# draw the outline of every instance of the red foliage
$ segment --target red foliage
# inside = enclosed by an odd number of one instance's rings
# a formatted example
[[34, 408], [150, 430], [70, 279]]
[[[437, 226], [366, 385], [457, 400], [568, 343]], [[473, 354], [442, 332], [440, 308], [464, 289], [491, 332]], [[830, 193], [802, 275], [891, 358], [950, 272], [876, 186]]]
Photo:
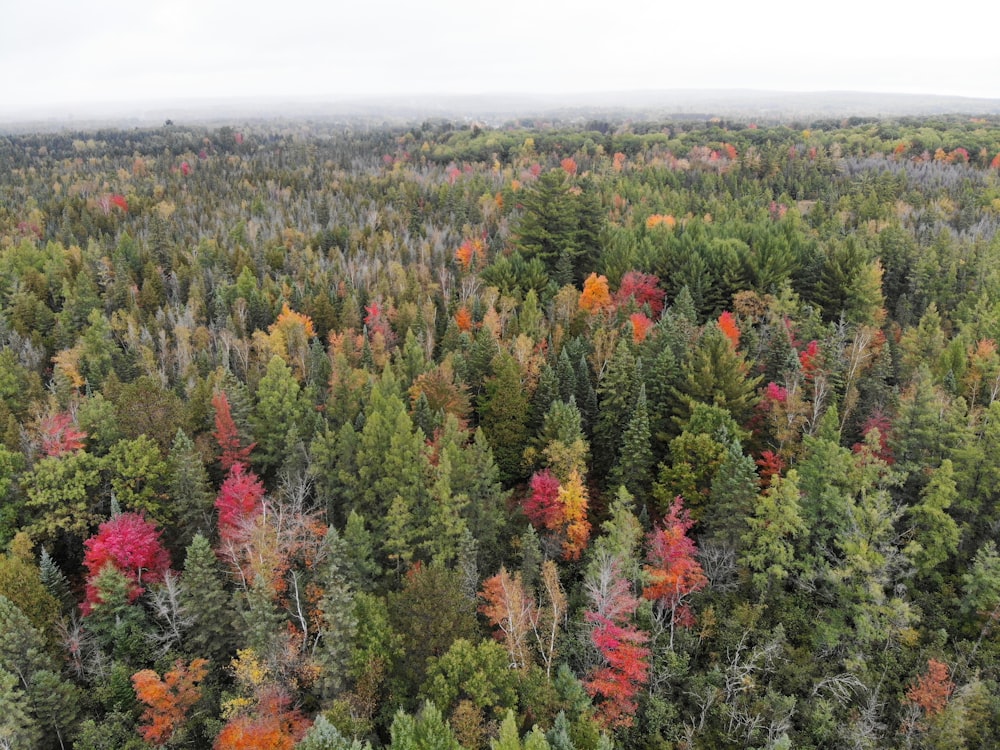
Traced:
[[756, 461], [759, 471], [760, 483], [762, 487], [766, 487], [770, 485], [771, 481], [774, 476], [780, 476], [786, 467], [784, 459], [778, 454], [770, 450], [766, 450], [761, 453], [760, 458]]
[[[892, 465], [894, 461], [894, 456], [889, 444], [892, 428], [888, 417], [880, 411], [876, 411], [866, 421], [862, 427], [862, 436], [866, 439], [873, 430], [878, 429], [878, 435], [879, 449], [875, 452], [877, 457], [888, 465]], [[854, 453], [861, 453], [865, 448], [865, 439], [853, 445], [852, 449]]]
[[84, 447], [83, 440], [87, 437], [87, 433], [75, 429], [72, 425], [72, 416], [67, 413], [58, 413], [46, 417], [41, 420], [39, 427], [41, 435], [41, 449], [45, 456], [52, 457], [74, 452]]
[[154, 583], [162, 581], [170, 566], [169, 555], [160, 542], [160, 532], [153, 523], [136, 513], [123, 513], [101, 524], [97, 533], [85, 541], [84, 565], [88, 571], [86, 593], [82, 609], [84, 615], [89, 614], [93, 605], [99, 601], [99, 593], [92, 581], [106, 565], [110, 564], [127, 577], [132, 585], [129, 599], [133, 600], [143, 593], [142, 582]]
[[719, 328], [730, 341], [734, 349], [738, 348], [740, 339], [740, 332], [733, 315], [728, 311], [724, 311], [720, 316], [717, 322]]
[[256, 517], [263, 509], [262, 500], [265, 490], [257, 475], [239, 462], [233, 464], [226, 479], [223, 483], [215, 503], [219, 516], [218, 524], [221, 539], [226, 540], [239, 536], [240, 530], [245, 527], [246, 523]]
[[377, 300], [373, 300], [370, 304], [365, 307], [366, 315], [364, 323], [368, 331], [369, 336], [372, 341], [377, 334], [381, 334], [383, 341], [387, 347], [391, 346], [394, 341], [394, 335], [385, 311], [381, 306]]
[[949, 678], [949, 670], [947, 665], [934, 659], [929, 659], [926, 673], [918, 677], [915, 683], [912, 683], [906, 693], [906, 697], [908, 701], [919, 706], [927, 717], [933, 716], [944, 710], [956, 685]]
[[191, 173], [192, 169], [190, 165], [187, 161], [183, 161], [180, 167], [181, 171], [184, 176], [188, 176]]
[[562, 520], [563, 510], [558, 498], [559, 488], [559, 480], [548, 470], [534, 473], [530, 481], [531, 495], [524, 501], [524, 511], [529, 520], [536, 529], [551, 529], [557, 527]]
[[538, 177], [540, 174], [542, 169], [540, 163], [534, 162], [529, 168], [529, 173], [534, 177]]
[[224, 471], [229, 471], [234, 464], [248, 462], [250, 452], [254, 449], [255, 442], [245, 447], [240, 447], [240, 440], [237, 428], [232, 418], [227, 395], [224, 391], [218, 391], [213, 395], [212, 405], [215, 410], [215, 429], [214, 436], [220, 448], [219, 462]]
[[290, 708], [290, 698], [278, 689], [269, 689], [260, 699], [256, 716], [240, 714], [232, 718], [223, 728], [213, 743], [213, 750], [291, 750], [309, 729], [310, 722], [299, 710]]
[[592, 642], [603, 658], [605, 664], [595, 669], [583, 684], [590, 696], [603, 698], [598, 706], [597, 718], [606, 728], [630, 727], [637, 707], [635, 696], [648, 679], [648, 659], [650, 652], [643, 644], [649, 639], [645, 633], [629, 625], [628, 621], [639, 603], [632, 594], [629, 582], [620, 573], [617, 561], [613, 561], [607, 574], [610, 578], [605, 584], [589, 587], [593, 607], [585, 613], [585, 619], [594, 625], [591, 635]]
[[626, 273], [622, 278], [621, 283], [614, 297], [614, 306], [619, 307], [633, 299], [640, 308], [647, 305], [651, 314], [654, 319], [658, 318], [663, 310], [665, 294], [664, 290], [659, 287], [659, 279], [654, 275], [632, 270]]
[[786, 388], [777, 384], [772, 381], [768, 383], [765, 389], [764, 398], [764, 402], [770, 402], [785, 403], [787, 400], [788, 393]]
[[165, 673], [162, 679], [155, 671], [147, 669], [134, 674], [131, 679], [138, 700], [146, 705], [139, 730], [141, 737], [153, 745], [160, 746], [168, 743], [178, 728], [185, 720], [189, 711], [202, 696], [197, 686], [207, 675], [207, 659], [194, 659], [188, 667], [180, 660], [176, 661], [173, 669]]
[[732, 160], [736, 160], [738, 156], [737, 150], [734, 145], [728, 143], [724, 143], [722, 147], [728, 159]]
[[683, 506], [683, 499], [677, 495], [660, 527], [654, 529], [648, 537], [649, 549], [645, 569], [650, 582], [643, 590], [643, 597], [649, 600], [658, 601], [674, 611], [675, 623], [684, 625], [691, 615], [685, 610], [680, 610], [679, 606], [685, 597], [705, 587], [708, 581], [700, 564], [697, 560], [697, 546], [687, 533], [694, 524], [689, 513]]
[[123, 195], [117, 194], [112, 194], [110, 197], [110, 203], [125, 212], [129, 211], [128, 210], [128, 203], [126, 199]]
[[572, 176], [576, 175], [578, 167], [576, 161], [571, 156], [563, 159], [560, 163], [561, 168], [569, 175]]
[[819, 353], [818, 344], [816, 340], [811, 340], [804, 350], [799, 353], [799, 360], [804, 376], [808, 379], [812, 379], [819, 365], [818, 361]]

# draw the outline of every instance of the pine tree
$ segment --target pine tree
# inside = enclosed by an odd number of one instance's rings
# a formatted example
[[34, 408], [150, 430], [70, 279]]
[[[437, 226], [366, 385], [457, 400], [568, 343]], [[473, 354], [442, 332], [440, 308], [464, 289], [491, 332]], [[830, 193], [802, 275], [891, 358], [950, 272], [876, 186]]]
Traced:
[[920, 494], [920, 502], [908, 509], [906, 514], [913, 527], [913, 537], [904, 548], [904, 552], [916, 566], [918, 574], [924, 578], [931, 576], [936, 568], [957, 551], [960, 537], [959, 526], [947, 511], [958, 498], [958, 493], [951, 460], [944, 459]]
[[651, 473], [654, 459], [653, 455], [645, 384], [640, 384], [638, 397], [627, 426], [622, 437], [622, 443], [619, 457], [609, 476], [608, 486], [624, 485], [634, 496], [643, 497], [648, 495], [652, 480]]
[[797, 470], [791, 469], [785, 477], [775, 476], [770, 486], [759, 498], [752, 517], [747, 520], [749, 529], [743, 538], [742, 564], [751, 570], [754, 584], [763, 595], [776, 585], [779, 585], [796, 570], [795, 541], [807, 531], [800, 512], [800, 495]]
[[185, 648], [191, 655], [208, 657], [214, 664], [225, 664], [234, 648], [234, 636], [235, 614], [232, 609], [230, 596], [226, 591], [217, 558], [206, 537], [197, 532], [187, 549], [181, 583], [181, 602], [194, 620], [185, 640]]
[[292, 447], [288, 439], [290, 431], [295, 430], [300, 439], [312, 439], [312, 426], [308, 418], [309, 414], [308, 406], [302, 397], [300, 385], [283, 359], [275, 354], [269, 362], [266, 373], [258, 385], [256, 397], [257, 403], [251, 421], [257, 441], [257, 449], [254, 460], [263, 472], [272, 471], [280, 466]]
[[174, 442], [167, 460], [168, 466], [167, 492], [173, 503], [177, 520], [175, 526], [179, 537], [175, 543], [186, 547], [198, 531], [206, 531], [211, 528], [213, 504], [208, 475], [199, 452], [192, 441], [183, 430], [178, 429]]

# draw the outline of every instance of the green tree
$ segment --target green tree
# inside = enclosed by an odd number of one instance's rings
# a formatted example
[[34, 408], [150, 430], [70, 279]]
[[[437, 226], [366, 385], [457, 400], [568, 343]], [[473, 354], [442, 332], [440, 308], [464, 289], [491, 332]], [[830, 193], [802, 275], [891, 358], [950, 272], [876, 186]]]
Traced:
[[395, 715], [390, 731], [391, 742], [389, 746], [390, 750], [462, 750], [450, 727], [434, 704], [426, 701], [419, 712], [415, 717], [400, 711]]
[[493, 376], [486, 380], [484, 390], [478, 399], [478, 410], [481, 428], [492, 449], [503, 482], [511, 483], [524, 478], [523, 454], [527, 443], [528, 433], [527, 427], [529, 411], [529, 402], [520, 367], [515, 359], [508, 353], [502, 352], [492, 362]]
[[110, 483], [111, 489], [120, 506], [125, 509], [146, 514], [162, 526], [168, 525], [173, 518], [173, 508], [165, 502], [169, 468], [155, 442], [145, 435], [141, 435], [136, 439], [119, 441], [112, 448], [105, 462], [111, 474]]
[[21, 479], [27, 498], [25, 505], [29, 523], [26, 529], [33, 538], [42, 542], [55, 540], [61, 532], [72, 535], [81, 540], [89, 536], [100, 520], [101, 498], [97, 490], [100, 484], [100, 461], [83, 450], [61, 456], [43, 458], [35, 464], [34, 469]]
[[800, 514], [800, 502], [797, 471], [792, 468], [785, 477], [774, 476], [770, 486], [759, 498], [752, 515], [747, 521], [749, 529], [743, 538], [743, 552], [740, 562], [751, 570], [754, 584], [763, 595], [795, 572], [795, 541], [807, 531]]
[[225, 664], [235, 646], [234, 637], [235, 613], [232, 608], [231, 598], [224, 586], [224, 582], [217, 558], [207, 538], [199, 532], [195, 535], [187, 549], [183, 573], [181, 578], [180, 601], [192, 619], [191, 626], [186, 635], [184, 646], [193, 656], [206, 657], [216, 664]]
[[919, 575], [924, 578], [931, 576], [936, 569], [957, 551], [960, 535], [958, 524], [947, 511], [958, 498], [958, 493], [951, 460], [945, 459], [935, 471], [921, 493], [920, 502], [906, 510], [906, 516], [912, 525], [912, 537], [903, 550], [915, 565]]
[[287, 363], [275, 354], [269, 361], [266, 372], [258, 385], [256, 396], [256, 404], [251, 421], [257, 445], [253, 461], [264, 472], [273, 471], [281, 465], [299, 440], [308, 440], [312, 438], [312, 427], [308, 419], [308, 405], [302, 395], [300, 386]]
[[518, 700], [517, 683], [517, 674], [510, 666], [510, 660], [506, 649], [494, 641], [481, 641], [474, 643], [464, 639], [457, 639], [446, 653], [439, 657], [430, 659], [428, 663], [427, 678], [420, 693], [435, 704], [445, 714], [451, 713], [460, 701], [468, 700], [488, 717], [495, 719], [508, 709], [516, 709]]

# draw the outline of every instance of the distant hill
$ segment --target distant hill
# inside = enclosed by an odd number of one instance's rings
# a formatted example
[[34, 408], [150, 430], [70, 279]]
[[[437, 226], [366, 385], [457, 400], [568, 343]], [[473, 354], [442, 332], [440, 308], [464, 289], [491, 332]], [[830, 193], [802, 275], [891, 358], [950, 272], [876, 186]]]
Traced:
[[680, 89], [563, 94], [406, 95], [361, 97], [261, 98], [237, 98], [98, 103], [0, 113], [0, 122], [19, 128], [39, 128], [86, 127], [92, 125], [146, 126], [161, 123], [167, 119], [201, 122], [213, 122], [236, 119], [316, 118], [412, 121], [430, 117], [477, 119], [498, 124], [513, 118], [552, 118], [562, 120], [586, 118], [740, 117], [776, 121], [817, 117], [888, 117], [951, 114], [976, 115], [1000, 115], [1000, 100], [953, 96], [840, 91], [796, 92], [753, 90], [693, 90]]

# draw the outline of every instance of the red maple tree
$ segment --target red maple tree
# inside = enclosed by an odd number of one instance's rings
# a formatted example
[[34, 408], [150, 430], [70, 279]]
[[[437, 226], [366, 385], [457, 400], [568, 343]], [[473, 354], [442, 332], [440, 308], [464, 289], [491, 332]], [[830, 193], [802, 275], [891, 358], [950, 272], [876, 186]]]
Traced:
[[591, 607], [585, 614], [586, 621], [592, 623], [591, 640], [601, 655], [603, 663], [592, 671], [584, 686], [591, 697], [600, 698], [597, 709], [597, 718], [605, 727], [614, 728], [631, 726], [637, 707], [635, 696], [648, 679], [648, 666], [649, 649], [642, 644], [648, 642], [648, 635], [628, 623], [638, 604], [638, 600], [633, 596], [630, 583], [621, 573], [617, 558], [605, 557], [598, 562], [599, 570], [595, 579], [588, 582], [586, 589], [591, 601]]
[[683, 504], [683, 499], [678, 495], [674, 500], [666, 517], [648, 536], [647, 564], [644, 568], [650, 582], [643, 590], [643, 597], [657, 603], [670, 613], [671, 647], [674, 625], [689, 627], [694, 624], [694, 618], [685, 600], [689, 595], [702, 589], [709, 583], [697, 558], [697, 546], [687, 533], [694, 524]]
[[45, 456], [52, 457], [74, 452], [83, 448], [87, 433], [74, 428], [72, 415], [63, 412], [50, 415], [42, 419], [39, 424], [42, 451]]
[[233, 464], [227, 477], [220, 488], [215, 504], [219, 516], [218, 521], [220, 536], [224, 541], [239, 535], [249, 521], [256, 517], [262, 510], [263, 506], [261, 502], [265, 492], [263, 484], [254, 472], [238, 462]]
[[85, 599], [81, 609], [84, 615], [89, 614], [94, 604], [99, 601], [99, 592], [93, 582], [96, 577], [106, 565], [111, 564], [131, 582], [130, 601], [135, 599], [144, 592], [142, 584], [160, 582], [170, 567], [170, 556], [160, 542], [160, 532], [153, 523], [136, 513], [123, 513], [101, 524], [97, 533], [84, 542], [84, 565], [88, 571]]
[[220, 448], [219, 462], [224, 471], [229, 471], [235, 463], [247, 463], [251, 452], [255, 446], [255, 442], [245, 446], [241, 446], [239, 433], [231, 414], [231, 409], [226, 392], [220, 390], [213, 395], [212, 404], [215, 411], [215, 427], [214, 436]]

